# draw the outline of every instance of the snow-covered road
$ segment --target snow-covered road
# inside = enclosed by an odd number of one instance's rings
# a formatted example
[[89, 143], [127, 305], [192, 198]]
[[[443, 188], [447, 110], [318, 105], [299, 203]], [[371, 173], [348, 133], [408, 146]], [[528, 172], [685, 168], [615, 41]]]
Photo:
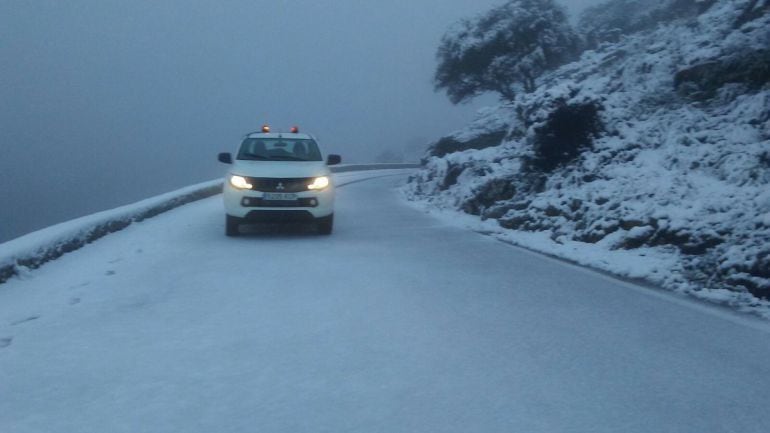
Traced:
[[[445, 223], [404, 204], [395, 189], [406, 177], [372, 172], [373, 180], [351, 182], [339, 189], [335, 233], [329, 237], [289, 229], [274, 233], [260, 231], [238, 238], [225, 238], [220, 196], [194, 203], [134, 225], [0, 287], [0, 432], [334, 432], [722, 432], [770, 432], [770, 331], [764, 323], [650, 289], [644, 289], [531, 253]], [[339, 174], [342, 183], [359, 180], [361, 174]]]

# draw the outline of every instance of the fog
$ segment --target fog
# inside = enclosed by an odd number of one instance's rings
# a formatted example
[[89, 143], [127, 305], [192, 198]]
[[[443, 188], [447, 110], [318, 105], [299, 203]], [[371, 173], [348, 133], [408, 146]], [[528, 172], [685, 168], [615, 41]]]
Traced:
[[[44, 226], [220, 176], [227, 170], [216, 162], [216, 152], [234, 150], [243, 134], [268, 123], [281, 130], [296, 124], [317, 136], [327, 152], [340, 153], [345, 162], [368, 162], [387, 149], [413, 157], [420, 146], [465, 124], [479, 107], [496, 101], [491, 95], [464, 105], [452, 106], [443, 94], [435, 93], [431, 81], [439, 39], [450, 24], [499, 4], [500, 0], [392, 0], [387, 2], [287, 0], [278, 1], [246, 0], [195, 1], [185, 0], [3, 0], [0, 4], [0, 180], [0, 242]], [[596, 0], [564, 1], [573, 13]]]

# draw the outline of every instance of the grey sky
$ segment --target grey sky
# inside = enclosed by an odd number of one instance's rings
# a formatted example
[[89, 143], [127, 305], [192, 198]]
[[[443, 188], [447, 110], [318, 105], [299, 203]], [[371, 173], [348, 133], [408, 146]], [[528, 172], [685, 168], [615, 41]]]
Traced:
[[[463, 125], [478, 107], [494, 100], [485, 97], [466, 106], [452, 107], [444, 95], [433, 92], [431, 81], [438, 41], [450, 23], [484, 11], [500, 0], [413, 0], [320, 2], [316, 0], [184, 0], [3, 0], [0, 4], [0, 155], [0, 242], [31, 229], [219, 176], [226, 168], [215, 163], [215, 152], [233, 150], [242, 134], [266, 122], [283, 129], [295, 124], [317, 135], [327, 151], [342, 154], [345, 161], [365, 162], [389, 146], [401, 151], [406, 144], [424, 143]], [[571, 1], [573, 10], [593, 1]]]

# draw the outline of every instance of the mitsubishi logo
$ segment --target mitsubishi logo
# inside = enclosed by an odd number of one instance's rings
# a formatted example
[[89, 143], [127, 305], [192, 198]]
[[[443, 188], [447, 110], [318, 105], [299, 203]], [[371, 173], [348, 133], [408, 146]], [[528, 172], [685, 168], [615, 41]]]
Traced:
[[284, 190], [285, 188], [282, 182], [279, 182], [276, 187], [276, 190]]

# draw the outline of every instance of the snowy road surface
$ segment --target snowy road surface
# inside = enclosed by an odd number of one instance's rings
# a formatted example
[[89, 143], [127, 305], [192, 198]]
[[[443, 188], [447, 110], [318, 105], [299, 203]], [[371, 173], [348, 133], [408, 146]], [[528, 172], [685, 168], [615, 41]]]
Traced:
[[403, 204], [394, 189], [406, 179], [401, 175], [351, 183], [339, 189], [336, 231], [330, 238], [296, 231], [260, 232], [234, 239], [225, 237], [220, 196], [200, 201], [127, 228], [0, 287], [0, 432], [463, 432], [770, 432], [767, 404], [770, 399], [770, 333], [764, 324], [609, 278], [527, 252], [444, 223]]

